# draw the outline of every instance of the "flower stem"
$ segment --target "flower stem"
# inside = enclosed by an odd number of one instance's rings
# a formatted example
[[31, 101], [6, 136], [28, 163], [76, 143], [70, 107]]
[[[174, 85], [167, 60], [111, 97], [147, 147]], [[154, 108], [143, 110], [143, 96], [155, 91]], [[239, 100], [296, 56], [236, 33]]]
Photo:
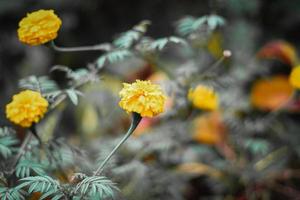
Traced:
[[118, 143], [110, 153], [105, 159], [102, 163], [94, 173], [94, 176], [101, 174], [104, 168], [104, 167], [110, 159], [119, 148], [129, 137], [131, 135], [138, 125], [142, 118], [138, 113], [133, 113], [132, 116], [132, 121], [130, 126], [127, 132], [120, 142]]
[[88, 46], [74, 47], [60, 47], [55, 44], [54, 41], [51, 41], [50, 44], [53, 49], [60, 52], [72, 52], [89, 51], [109, 51], [113, 48], [112, 47], [109, 43], [105, 43], [97, 45]]
[[13, 171], [14, 171], [16, 166], [21, 158], [24, 154], [26, 150], [27, 146], [29, 143], [33, 135], [30, 133], [29, 132], [26, 136], [26, 137], [23, 141], [19, 150], [18, 153], [14, 159], [14, 163], [13, 161], [12, 166]]

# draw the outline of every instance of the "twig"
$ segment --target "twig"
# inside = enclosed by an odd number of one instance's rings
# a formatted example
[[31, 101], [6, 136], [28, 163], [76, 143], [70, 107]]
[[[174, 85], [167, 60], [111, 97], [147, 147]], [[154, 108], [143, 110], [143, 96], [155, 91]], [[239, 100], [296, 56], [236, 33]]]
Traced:
[[30, 142], [33, 135], [30, 133], [29, 132], [26, 136], [26, 137], [23, 141], [17, 155], [16, 156], [13, 163], [11, 169], [12, 167], [13, 171], [12, 173], [13, 173], [15, 168], [19, 161], [26, 151], [26, 149], [29, 143]]

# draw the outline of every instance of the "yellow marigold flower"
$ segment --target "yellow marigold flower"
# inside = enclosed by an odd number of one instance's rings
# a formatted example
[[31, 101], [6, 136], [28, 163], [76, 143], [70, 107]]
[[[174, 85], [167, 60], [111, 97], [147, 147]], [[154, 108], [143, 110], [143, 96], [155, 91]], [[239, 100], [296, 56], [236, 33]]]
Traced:
[[300, 66], [298, 66], [294, 68], [293, 69], [290, 75], [289, 80], [290, 84], [295, 88], [300, 89]]
[[252, 105], [257, 108], [263, 110], [270, 111], [275, 110], [287, 103], [290, 99], [290, 98], [293, 93], [293, 88], [289, 82], [288, 77], [283, 75], [276, 75], [267, 79], [261, 79], [255, 82], [252, 88], [251, 89], [251, 93], [250, 97]]
[[200, 109], [207, 110], [214, 110], [218, 109], [219, 100], [218, 96], [214, 91], [214, 90], [208, 87], [202, 85], [198, 85], [195, 89], [190, 89], [189, 93], [188, 94], [188, 99], [192, 102], [194, 106]]
[[23, 127], [30, 127], [33, 123], [37, 123], [43, 117], [47, 110], [48, 104], [47, 100], [41, 96], [42, 95], [38, 92], [33, 91], [29, 90], [25, 90], [13, 96], [13, 100], [6, 107], [6, 115], [8, 119], [14, 123]]
[[139, 113], [143, 117], [151, 117], [155, 116], [164, 111], [164, 106], [166, 99], [166, 97], [163, 92], [159, 85], [153, 84], [149, 81], [136, 80], [133, 84], [123, 83], [124, 88], [119, 93], [121, 100], [119, 103], [120, 107], [129, 112], [134, 112]]
[[43, 44], [56, 38], [57, 37], [57, 33], [62, 23], [60, 19], [57, 15], [55, 15], [53, 10], [39, 10], [28, 14], [19, 23], [18, 36], [20, 41], [26, 44], [33, 45], [38, 45]]

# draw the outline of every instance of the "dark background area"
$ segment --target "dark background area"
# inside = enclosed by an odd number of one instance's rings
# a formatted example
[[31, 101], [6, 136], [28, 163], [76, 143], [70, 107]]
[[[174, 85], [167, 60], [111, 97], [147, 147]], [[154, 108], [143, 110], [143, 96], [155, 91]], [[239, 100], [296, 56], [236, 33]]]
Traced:
[[[162, 0], [90, 0], [86, 1], [80, 0], [29, 0], [25, 1], [9, 0], [0, 0], [0, 82], [1, 88], [0, 93], [1, 97], [0, 102], [0, 115], [4, 116], [4, 106], [9, 100], [8, 98], [14, 93], [17, 88], [17, 80], [21, 78], [32, 74], [39, 75], [46, 74], [52, 65], [57, 64], [67, 65], [72, 68], [82, 67], [98, 57], [100, 52], [68, 53], [62, 54], [56, 53], [45, 46], [41, 46], [32, 48], [24, 45], [18, 41], [16, 32], [18, 27], [18, 22], [24, 17], [26, 13], [41, 9], [54, 9], [57, 15], [62, 18], [63, 24], [56, 42], [62, 46], [70, 46], [91, 45], [105, 42], [109, 42], [119, 33], [127, 30], [142, 20], [147, 19], [153, 21], [148, 33], [152, 37], [160, 37], [170, 35], [174, 33], [174, 24], [177, 20], [186, 15], [199, 16], [215, 12], [228, 20], [228, 26], [230, 26], [230, 22], [242, 19], [253, 25], [258, 27], [260, 39], [257, 41], [253, 41], [258, 48], [267, 41], [274, 39], [284, 39], [299, 47], [300, 40], [300, 0], [294, 0], [285, 1], [277, 0], [210, 0], [174, 0], [170, 1]], [[4, 119], [0, 118], [2, 124], [6, 123]]]

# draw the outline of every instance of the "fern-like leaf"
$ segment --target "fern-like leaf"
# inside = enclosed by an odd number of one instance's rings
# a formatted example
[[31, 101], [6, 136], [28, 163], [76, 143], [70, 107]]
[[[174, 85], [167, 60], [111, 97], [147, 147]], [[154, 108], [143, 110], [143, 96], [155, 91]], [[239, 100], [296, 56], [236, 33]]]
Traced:
[[29, 77], [22, 79], [19, 82], [19, 87], [22, 89], [27, 89], [40, 92], [42, 94], [51, 92], [59, 90], [58, 89], [58, 87], [56, 83], [52, 80], [51, 80], [46, 76], [39, 77], [33, 76], [29, 76]]
[[24, 191], [18, 188], [14, 188], [0, 187], [0, 196], [1, 200], [25, 200], [25, 196], [24, 198], [25, 193]]
[[124, 49], [120, 49], [122, 50], [117, 50], [109, 52], [105, 54], [98, 58], [97, 62], [97, 66], [100, 68], [104, 66], [105, 64], [109, 63], [111, 64], [122, 61], [123, 60], [126, 58], [130, 57], [134, 54], [128, 50]]
[[183, 36], [186, 36], [199, 30], [205, 25], [207, 25], [210, 30], [214, 30], [215, 29], [219, 26], [221, 26], [225, 25], [226, 22], [224, 18], [220, 16], [213, 14], [211, 15], [203, 16], [199, 18], [195, 18], [190, 16], [184, 18], [180, 20], [179, 21], [176, 28], [178, 33]]
[[129, 48], [133, 46], [136, 42], [138, 42], [145, 33], [147, 30], [148, 25], [150, 25], [150, 21], [144, 20], [130, 30], [126, 32], [121, 34], [117, 39], [113, 41], [113, 44], [118, 48]]
[[40, 200], [44, 199], [51, 196], [53, 200], [54, 199], [61, 199], [64, 195], [64, 194], [61, 189], [59, 182], [55, 180], [48, 176], [31, 176], [33, 177], [28, 177], [21, 179], [22, 183], [15, 188], [21, 189], [25, 187], [28, 187], [28, 193], [39, 192], [43, 194], [40, 198]]
[[147, 48], [149, 50], [163, 50], [166, 46], [167, 44], [172, 43], [184, 45], [187, 45], [187, 42], [183, 39], [178, 37], [172, 36], [171, 37], [161, 38], [149, 43]]
[[85, 197], [89, 197], [86, 199], [104, 200], [102, 199], [109, 198], [113, 198], [114, 194], [114, 190], [118, 190], [118, 189], [113, 182], [105, 177], [101, 176], [93, 176], [91, 177], [87, 177], [80, 182], [76, 187], [74, 192], [78, 195], [76, 196]]
[[18, 178], [22, 178], [29, 177], [31, 173], [29, 172], [33, 172], [37, 174], [38, 175], [45, 175], [44, 166], [31, 160], [26, 159], [21, 159], [16, 167], [16, 175]]
[[58, 65], [55, 66], [51, 68], [51, 72], [57, 71], [61, 71], [65, 73], [67, 78], [74, 79], [72, 80], [77, 80], [84, 76], [88, 75], [89, 71], [88, 70], [83, 68], [75, 70], [73, 70], [70, 68], [66, 66]]
[[11, 156], [14, 150], [14, 145], [18, 144], [19, 142], [15, 137], [14, 132], [13, 130], [6, 127], [2, 127], [4, 128], [0, 128], [0, 155], [2, 155], [5, 159]]

